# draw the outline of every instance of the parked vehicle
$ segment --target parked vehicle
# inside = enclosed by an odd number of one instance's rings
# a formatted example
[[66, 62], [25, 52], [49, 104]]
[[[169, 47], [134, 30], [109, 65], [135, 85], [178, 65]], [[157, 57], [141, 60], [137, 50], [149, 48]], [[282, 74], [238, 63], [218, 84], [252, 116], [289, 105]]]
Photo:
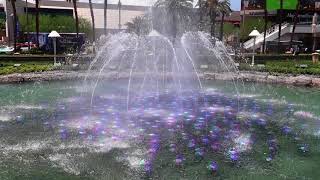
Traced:
[[[30, 50], [36, 48], [36, 44], [31, 42], [27, 43], [29, 42], [24, 42], [26, 43], [18, 43], [20, 44], [16, 46], [19, 46], [21, 51], [24, 52], [28, 52], [29, 50], [30, 49]], [[30, 48], [29, 47], [30, 45]]]
[[12, 54], [14, 52], [14, 48], [12, 47], [7, 46], [3, 45], [4, 46], [0, 46], [0, 54]]

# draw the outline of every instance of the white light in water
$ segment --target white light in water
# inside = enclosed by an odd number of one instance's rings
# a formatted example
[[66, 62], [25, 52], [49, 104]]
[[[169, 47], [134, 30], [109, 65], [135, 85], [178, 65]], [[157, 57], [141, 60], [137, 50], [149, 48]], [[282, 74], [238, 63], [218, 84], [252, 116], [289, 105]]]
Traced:
[[241, 134], [239, 137], [234, 140], [235, 145], [235, 149], [240, 152], [242, 152], [250, 150], [252, 147], [251, 134]]
[[314, 133], [314, 136], [320, 137], [320, 129]]
[[126, 133], [126, 130], [122, 129], [118, 131], [122, 134]]

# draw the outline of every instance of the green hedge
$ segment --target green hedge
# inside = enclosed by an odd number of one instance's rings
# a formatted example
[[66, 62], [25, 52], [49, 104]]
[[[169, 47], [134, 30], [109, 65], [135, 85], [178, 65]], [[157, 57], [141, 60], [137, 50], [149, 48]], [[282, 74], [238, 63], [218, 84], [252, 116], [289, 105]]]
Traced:
[[[70, 33], [75, 33], [76, 31], [75, 20], [72, 16], [58, 15], [40, 15], [39, 20], [39, 24], [40, 32], [50, 32], [53, 30], [55, 30], [59, 32]], [[21, 15], [18, 17], [21, 25], [21, 30], [24, 32], [28, 31], [30, 32], [34, 32], [36, 31], [35, 16], [33, 15], [29, 15], [28, 18], [28, 24], [27, 21], [26, 15]], [[91, 23], [87, 20], [83, 18], [79, 17], [79, 29], [80, 33], [83, 33], [90, 34], [91, 30]]]
[[[318, 75], [320, 75], [320, 64], [314, 64], [310, 61], [270, 61], [266, 62], [264, 67], [262, 66], [253, 66], [253, 67], [248, 64], [245, 64], [241, 63], [239, 69], [239, 70], [248, 71], [256, 71], [274, 73], [281, 73], [298, 75], [299, 74]], [[306, 65], [308, 67], [301, 67], [302, 64], [302, 66]]]
[[12, 65], [5, 65], [2, 67], [0, 67], [0, 75], [4, 75], [16, 73], [23, 73], [38, 72], [49, 71], [53, 69], [53, 66], [51, 65], [44, 65], [26, 64], [22, 64], [21, 66], [17, 67], [16, 67]]
[[[266, 65], [266, 70], [269, 72], [285, 73], [290, 74], [305, 74], [316, 75], [320, 75], [320, 64], [313, 64], [312, 62], [308, 61], [302, 61], [296, 62], [289, 61], [285, 62], [267, 62]], [[299, 66], [302, 65], [307, 65], [307, 67], [303, 68]]]
[[[268, 55], [262, 54], [257, 54], [255, 57], [255, 62], [262, 63], [264, 64], [265, 62], [274, 61], [278, 62], [281, 61], [292, 61], [290, 60], [304, 61], [309, 59], [311, 62], [312, 58], [312, 55], [310, 54], [301, 54], [298, 56], [294, 56], [291, 54], [266, 54]], [[250, 59], [251, 62], [251, 55], [248, 55], [245, 57]]]

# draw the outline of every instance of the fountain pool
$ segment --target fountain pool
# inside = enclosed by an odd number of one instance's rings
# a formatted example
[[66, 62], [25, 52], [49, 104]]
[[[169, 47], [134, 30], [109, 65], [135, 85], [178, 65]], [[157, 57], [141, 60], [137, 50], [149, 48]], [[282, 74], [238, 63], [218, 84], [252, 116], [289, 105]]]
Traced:
[[[130, 107], [127, 111], [127, 90], [128, 80], [106, 81], [99, 83], [93, 96], [91, 91], [80, 82], [49, 82], [0, 85], [0, 160], [0, 179], [143, 179], [307, 179], [317, 179], [320, 175], [316, 170], [320, 165], [320, 92], [316, 89], [290, 87], [279, 85], [270, 85], [245, 83], [236, 96], [231, 82], [209, 81], [202, 81], [202, 90], [187, 89], [179, 92], [165, 91], [158, 95], [156, 91], [144, 92], [143, 97], [131, 96]], [[138, 90], [142, 87], [132, 84], [131, 91]], [[146, 83], [145, 88], [153, 86]]]

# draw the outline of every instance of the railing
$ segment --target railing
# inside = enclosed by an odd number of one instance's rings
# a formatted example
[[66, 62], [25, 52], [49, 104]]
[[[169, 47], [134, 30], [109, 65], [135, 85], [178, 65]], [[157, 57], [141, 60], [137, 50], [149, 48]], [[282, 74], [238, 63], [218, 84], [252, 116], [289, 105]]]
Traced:
[[[266, 33], [266, 39], [271, 35], [279, 31], [278, 25], [274, 25], [268, 29]], [[251, 47], [252, 45], [253, 47], [254, 39], [255, 38], [251, 38], [251, 39], [247, 41], [244, 43], [244, 47], [247, 49]], [[261, 39], [263, 42], [264, 36], [264, 32], [262, 33], [257, 37], [256, 38], [256, 44], [260, 43]], [[286, 28], [291, 24], [287, 23], [286, 23], [281, 26], [281, 28], [282, 30]]]

